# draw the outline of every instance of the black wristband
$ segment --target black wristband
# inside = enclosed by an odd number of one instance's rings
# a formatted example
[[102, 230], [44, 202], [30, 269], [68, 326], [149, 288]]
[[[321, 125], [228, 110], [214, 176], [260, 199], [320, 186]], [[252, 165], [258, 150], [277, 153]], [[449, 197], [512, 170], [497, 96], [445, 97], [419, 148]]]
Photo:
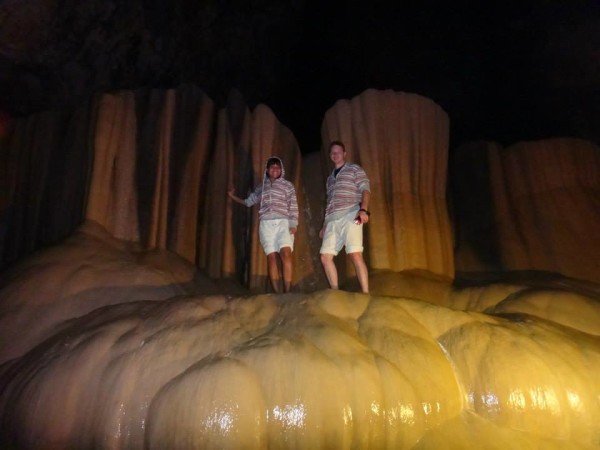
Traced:
[[366, 213], [368, 217], [369, 215], [370, 217], [370, 212], [365, 209], [362, 208], [360, 209], [359, 210], [360, 213], [361, 211]]

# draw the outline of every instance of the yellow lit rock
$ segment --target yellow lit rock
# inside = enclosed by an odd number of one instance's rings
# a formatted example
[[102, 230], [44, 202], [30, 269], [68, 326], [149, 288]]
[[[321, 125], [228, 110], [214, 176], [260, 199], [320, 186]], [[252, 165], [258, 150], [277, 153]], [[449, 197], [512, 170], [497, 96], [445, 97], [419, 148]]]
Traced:
[[[494, 284], [487, 294], [480, 287], [458, 291], [440, 281], [403, 273], [411, 296], [373, 295], [327, 290], [303, 294], [245, 296], [210, 294], [211, 285], [195, 285], [202, 294], [186, 292], [186, 263], [169, 254], [146, 256], [119, 245], [93, 227], [85, 229], [61, 246], [13, 269], [11, 281], [3, 284], [0, 337], [4, 362], [0, 367], [0, 427], [3, 447], [26, 449], [63, 448], [203, 448], [337, 448], [341, 449], [456, 448], [597, 448], [600, 444], [600, 344], [597, 321], [580, 318], [598, 311], [595, 297], [572, 292], [536, 291], [522, 286]], [[386, 273], [388, 284], [374, 276], [374, 290], [403, 289]], [[42, 305], [51, 300], [56, 313], [38, 321]], [[34, 285], [43, 286], [38, 302], [30, 302]], [[418, 298], [424, 293], [444, 293], [442, 299]], [[570, 300], [570, 309], [558, 307], [561, 295]], [[458, 304], [475, 306], [479, 311], [459, 311]], [[18, 334], [8, 321], [25, 324]], [[106, 274], [113, 278], [113, 287], [107, 289]], [[118, 281], [127, 277], [131, 283], [121, 286]], [[84, 262], [96, 254], [93, 265]]]

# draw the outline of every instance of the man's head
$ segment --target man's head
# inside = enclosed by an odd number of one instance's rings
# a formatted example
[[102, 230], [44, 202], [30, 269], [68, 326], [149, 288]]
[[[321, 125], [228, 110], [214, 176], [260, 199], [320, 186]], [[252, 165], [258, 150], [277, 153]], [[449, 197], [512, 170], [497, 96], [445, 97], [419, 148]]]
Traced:
[[266, 164], [266, 174], [272, 181], [282, 176], [282, 166], [281, 162], [279, 158], [269, 158]]
[[330, 158], [336, 168], [341, 167], [345, 162], [346, 154], [346, 150], [343, 142], [339, 141], [331, 141], [329, 148], [329, 152]]

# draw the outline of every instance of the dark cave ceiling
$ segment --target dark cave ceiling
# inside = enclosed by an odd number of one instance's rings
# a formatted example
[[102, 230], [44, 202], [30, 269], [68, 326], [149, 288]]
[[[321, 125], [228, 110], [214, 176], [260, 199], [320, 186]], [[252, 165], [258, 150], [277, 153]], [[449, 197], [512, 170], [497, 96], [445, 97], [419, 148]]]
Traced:
[[243, 93], [249, 104], [266, 103], [296, 135], [304, 152], [318, 145], [320, 123], [324, 113], [337, 99], [353, 97], [367, 88], [393, 89], [422, 94], [439, 103], [450, 115], [454, 142], [487, 138], [506, 143], [560, 134], [600, 141], [600, 4], [597, 0], [577, 1], [467, 2], [440, 2], [424, 1], [370, 2], [368, 6], [337, 1], [251, 0], [240, 1], [136, 0], [125, 2], [105, 0], [0, 0], [0, 109], [16, 116], [82, 102], [94, 92], [148, 87], [165, 88], [184, 83], [196, 83], [221, 104], [233, 87]]

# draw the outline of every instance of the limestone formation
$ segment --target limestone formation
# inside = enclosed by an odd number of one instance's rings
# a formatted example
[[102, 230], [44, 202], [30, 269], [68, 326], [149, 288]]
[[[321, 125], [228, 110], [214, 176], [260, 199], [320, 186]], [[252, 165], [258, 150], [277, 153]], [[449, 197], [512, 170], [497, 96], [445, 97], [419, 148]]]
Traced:
[[[454, 266], [460, 272], [540, 270], [593, 281], [599, 277], [596, 255], [600, 246], [595, 230], [600, 220], [596, 207], [600, 175], [598, 146], [576, 139], [558, 139], [518, 144], [505, 150], [496, 144], [478, 143], [463, 147], [453, 156], [449, 184], [446, 166], [448, 159], [448, 117], [438, 105], [416, 94], [370, 90], [350, 100], [340, 100], [326, 113], [323, 125], [323, 152], [319, 160], [311, 155], [302, 158], [295, 137], [264, 104], [250, 110], [240, 94], [232, 93], [224, 106], [218, 108], [198, 87], [183, 85], [176, 89], [127, 91], [98, 95], [91, 103], [76, 110], [49, 112], [15, 121], [14, 133], [0, 144], [7, 175], [1, 195], [0, 236], [1, 263], [4, 267], [42, 247], [69, 236], [86, 217], [105, 226], [113, 236], [140, 243], [145, 248], [168, 249], [183, 257], [215, 279], [231, 278], [260, 293], [266, 290], [266, 261], [258, 242], [256, 213], [230, 204], [223, 193], [233, 186], [242, 197], [260, 182], [265, 157], [278, 153], [284, 160], [288, 177], [296, 186], [302, 213], [294, 252], [295, 284], [299, 289], [318, 289], [326, 286], [318, 258], [318, 237], [325, 201], [324, 184], [331, 167], [326, 154], [327, 143], [333, 139], [345, 140], [351, 158], [364, 166], [372, 181], [372, 217], [365, 234], [367, 263], [371, 270], [422, 271], [450, 280], [454, 278]], [[352, 268], [341, 265], [341, 278], [352, 282]], [[453, 186], [451, 201], [446, 200], [446, 184]]]
[[[256, 212], [232, 205], [225, 193], [234, 186], [242, 196], [261, 183], [265, 159], [273, 154], [283, 158], [287, 178], [295, 184], [301, 210], [305, 210], [300, 149], [291, 131], [281, 124], [267, 106], [259, 105], [251, 112], [239, 93], [232, 93], [226, 106], [217, 110], [212, 100], [196, 87], [183, 84], [178, 89], [126, 91], [98, 95], [88, 107], [73, 113], [48, 112], [19, 121], [11, 141], [3, 147], [4, 159], [15, 169], [7, 183], [9, 188], [1, 204], [5, 204], [2, 232], [3, 262], [7, 265], [37, 249], [67, 236], [85, 219], [99, 223], [117, 238], [140, 243], [144, 249], [163, 249], [175, 252], [214, 278], [236, 280], [259, 292], [267, 290], [267, 272], [266, 259], [258, 240], [258, 222]], [[294, 284], [300, 288], [317, 285], [319, 277], [308, 241], [308, 226], [302, 213], [296, 237]], [[65, 154], [63, 145], [74, 145]]]
[[[501, 315], [453, 309], [442, 306], [443, 285], [408, 273], [395, 285], [392, 274], [375, 285], [396, 295], [379, 296], [327, 290], [306, 294], [242, 296], [217, 294], [208, 280], [193, 280], [194, 267], [169, 252], [148, 254], [112, 237], [99, 226], [89, 223], [63, 244], [15, 266], [1, 288], [0, 329], [4, 363], [0, 367], [0, 445], [4, 448], [36, 449], [51, 448], [367, 448], [439, 448], [451, 443], [455, 448], [510, 447], [595, 449], [600, 438], [600, 383], [596, 374], [600, 368], [599, 297], [573, 303], [559, 313], [563, 326], [554, 321], [546, 294], [528, 297], [528, 313], [511, 313], [507, 307], [514, 288], [493, 289], [491, 306], [504, 304]], [[447, 286], [449, 297], [481, 298], [481, 290], [456, 292]], [[582, 324], [576, 318], [594, 314], [597, 323]], [[571, 300], [572, 293], [557, 294], [556, 304]]]
[[[480, 142], [460, 151], [451, 170], [453, 191], [450, 213], [447, 207], [448, 116], [436, 103], [415, 94], [370, 90], [350, 100], [340, 100], [324, 115], [322, 152], [302, 157], [294, 136], [265, 104], [250, 109], [240, 94], [233, 92], [220, 107], [197, 87], [183, 85], [176, 89], [125, 91], [102, 94], [77, 110], [45, 113], [17, 120], [11, 138], [0, 141], [0, 161], [8, 167], [0, 196], [0, 256], [5, 269], [0, 275], [0, 447], [26, 449], [63, 448], [443, 448], [596, 448], [600, 440], [600, 292], [597, 256], [599, 148], [585, 141], [563, 139], [519, 144], [507, 149]], [[325, 179], [330, 170], [326, 144], [333, 139], [344, 140], [351, 159], [364, 166], [372, 181], [371, 220], [366, 229], [366, 258], [370, 269], [371, 295], [358, 294], [351, 272], [345, 273], [344, 291], [327, 291], [318, 259], [318, 231], [323, 217]], [[294, 254], [294, 294], [266, 295], [266, 260], [257, 238], [257, 211], [227, 201], [227, 189], [234, 188], [241, 197], [262, 181], [265, 159], [273, 154], [283, 158], [288, 179], [296, 185], [301, 213]]]
[[495, 209], [504, 267], [509, 270], [535, 269], [556, 272], [569, 276], [590, 280], [600, 280], [600, 267], [597, 250], [600, 246], [600, 236], [597, 232], [597, 225], [600, 221], [600, 148], [586, 141], [565, 138], [516, 144], [505, 151], [496, 151], [491, 154], [492, 184], [496, 202]]
[[447, 115], [442, 108], [430, 100], [415, 94], [370, 89], [350, 100], [339, 100], [326, 114], [322, 129], [323, 151], [327, 154], [329, 141], [340, 140], [345, 143], [349, 159], [362, 165], [370, 178], [372, 191], [370, 206], [372, 216], [367, 227], [368, 241], [366, 252], [367, 264], [374, 269], [388, 269], [394, 271], [422, 269], [450, 279], [454, 277], [451, 228], [446, 205], [446, 192], [449, 124]]
[[463, 147], [455, 169], [455, 183], [457, 187], [454, 202], [457, 210], [458, 236], [457, 266], [460, 270], [473, 271], [489, 270], [504, 271], [536, 270], [557, 273], [567, 276], [592, 281], [600, 279], [600, 267], [598, 255], [600, 236], [597, 231], [600, 220], [600, 211], [597, 206], [600, 199], [600, 148], [590, 142], [577, 139], [558, 138], [531, 142], [523, 142], [504, 149], [497, 144], [481, 143]]

